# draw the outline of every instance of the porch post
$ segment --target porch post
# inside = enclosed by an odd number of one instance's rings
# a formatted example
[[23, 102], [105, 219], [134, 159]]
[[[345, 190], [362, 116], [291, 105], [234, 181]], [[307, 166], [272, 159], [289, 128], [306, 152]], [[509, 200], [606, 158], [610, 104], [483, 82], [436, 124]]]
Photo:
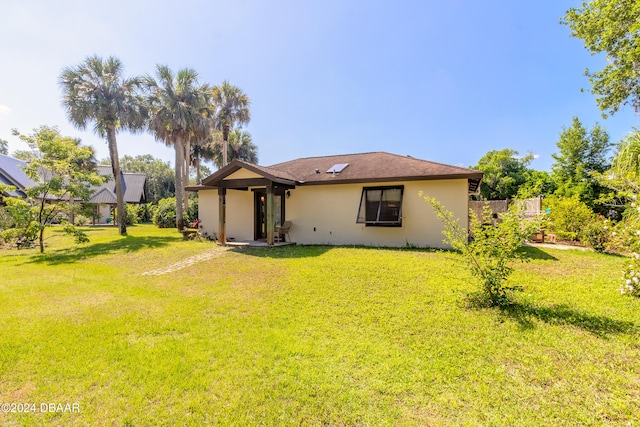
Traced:
[[274, 213], [274, 192], [273, 183], [270, 182], [266, 187], [266, 219], [267, 241], [267, 245], [270, 247], [274, 245], [274, 230], [275, 226], [274, 222], [275, 218]]
[[218, 239], [218, 244], [226, 244], [226, 188], [218, 188], [219, 204], [219, 216]]

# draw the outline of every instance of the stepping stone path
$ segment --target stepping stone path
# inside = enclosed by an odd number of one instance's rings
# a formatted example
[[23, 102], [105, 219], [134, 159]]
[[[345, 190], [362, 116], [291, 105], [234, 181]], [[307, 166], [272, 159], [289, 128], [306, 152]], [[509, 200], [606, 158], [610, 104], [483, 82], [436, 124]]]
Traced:
[[144, 276], [156, 276], [171, 273], [188, 267], [196, 263], [208, 260], [222, 256], [229, 249], [225, 247], [216, 247], [216, 248], [198, 255], [192, 256], [163, 268], [151, 270], [141, 273]]

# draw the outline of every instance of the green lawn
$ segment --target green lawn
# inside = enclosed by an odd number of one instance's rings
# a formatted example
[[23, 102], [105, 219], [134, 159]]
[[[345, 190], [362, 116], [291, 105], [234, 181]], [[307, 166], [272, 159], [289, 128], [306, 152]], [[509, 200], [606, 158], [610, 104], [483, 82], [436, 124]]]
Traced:
[[[476, 307], [467, 302], [466, 294], [476, 290], [459, 255], [447, 252], [317, 247], [227, 250], [208, 242], [183, 242], [175, 230], [159, 230], [151, 226], [135, 226], [122, 238], [109, 228], [88, 229], [91, 243], [75, 248], [67, 237], [54, 232], [44, 255], [32, 251], [0, 250], [0, 403], [35, 403], [39, 412], [41, 403], [79, 404], [78, 413], [0, 413], [0, 425], [80, 425], [171, 426], [194, 425], [476, 426], [635, 425], [640, 417], [640, 300], [619, 295], [618, 289], [624, 258], [590, 252], [528, 249], [531, 262], [517, 265], [511, 282], [525, 287], [516, 304], [508, 309]], [[141, 275], [216, 249], [218, 256], [163, 275]]]

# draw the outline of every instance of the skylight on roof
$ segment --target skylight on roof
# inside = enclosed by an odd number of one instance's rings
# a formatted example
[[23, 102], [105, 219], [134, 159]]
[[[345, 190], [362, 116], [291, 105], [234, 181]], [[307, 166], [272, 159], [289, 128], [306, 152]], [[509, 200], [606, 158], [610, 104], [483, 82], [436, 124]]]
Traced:
[[336, 164], [326, 171], [328, 173], [339, 173], [343, 171], [348, 165], [348, 163], [339, 163], [341, 164]]

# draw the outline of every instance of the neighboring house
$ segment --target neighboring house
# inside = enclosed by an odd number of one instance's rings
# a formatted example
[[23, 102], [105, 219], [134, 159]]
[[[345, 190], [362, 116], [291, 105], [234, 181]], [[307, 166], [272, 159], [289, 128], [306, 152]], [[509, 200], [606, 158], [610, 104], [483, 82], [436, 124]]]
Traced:
[[443, 247], [442, 225], [430, 207], [419, 195], [420, 191], [437, 199], [458, 218], [462, 227], [468, 226], [469, 194], [478, 190], [483, 174], [479, 171], [381, 152], [304, 158], [265, 167], [235, 160], [203, 180], [201, 185], [186, 188], [199, 193], [199, 212], [201, 231], [217, 235], [222, 244], [229, 240], [266, 240], [268, 245], [274, 243], [277, 225], [290, 221], [289, 237], [292, 242], [304, 244], [357, 245], [399, 247], [409, 245], [423, 247]]
[[[26, 163], [24, 161], [0, 154], [0, 183], [7, 184], [16, 188], [12, 191], [4, 192], [3, 196], [26, 198], [25, 188], [30, 187], [36, 184], [24, 173], [23, 168]], [[100, 165], [97, 172], [101, 175], [111, 177], [108, 181], [95, 189], [90, 199], [87, 203], [94, 204], [94, 212], [100, 216], [94, 223], [107, 223], [111, 217], [111, 211], [116, 207], [115, 183], [112, 177], [111, 166], [106, 166]], [[125, 203], [138, 204], [146, 202], [146, 175], [141, 173], [123, 173], [124, 187], [124, 195]]]
[[[24, 173], [23, 166], [27, 162], [1, 154], [0, 155], [0, 183], [10, 185], [16, 188], [12, 191], [3, 192], [2, 196], [26, 198], [25, 188], [30, 187], [35, 185], [33, 181]], [[0, 198], [0, 204], [2, 201]]]
[[[94, 223], [104, 224], [110, 222], [112, 217], [112, 212], [116, 209], [117, 201], [115, 191], [115, 182], [113, 178], [111, 166], [103, 165], [98, 165], [98, 173], [103, 176], [109, 177], [109, 180], [94, 190], [93, 194], [90, 198], [87, 203], [94, 204], [94, 212], [96, 216]], [[121, 173], [123, 178], [124, 196], [125, 203], [130, 204], [140, 204], [146, 202], [146, 175], [142, 173]]]

